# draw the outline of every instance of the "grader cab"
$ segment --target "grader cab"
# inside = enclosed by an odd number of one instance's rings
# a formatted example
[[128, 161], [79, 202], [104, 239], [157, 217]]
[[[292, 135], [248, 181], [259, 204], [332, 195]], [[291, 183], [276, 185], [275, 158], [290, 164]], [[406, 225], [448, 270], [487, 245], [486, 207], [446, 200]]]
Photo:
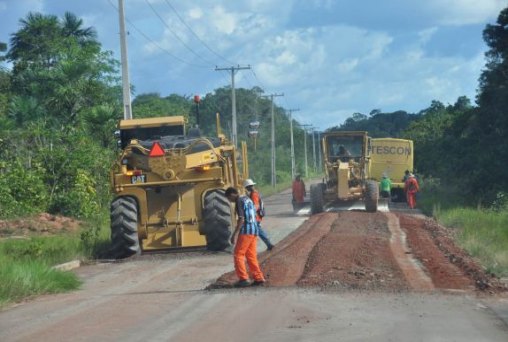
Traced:
[[[229, 202], [224, 196], [225, 189], [230, 186], [239, 187], [243, 179], [247, 177], [247, 160], [245, 144], [242, 143], [242, 159], [238, 154], [236, 149], [220, 132], [218, 119], [217, 138], [203, 138], [197, 128], [192, 128], [186, 133], [184, 117], [181, 116], [120, 120], [118, 135], [121, 152], [111, 171], [111, 185], [115, 197], [111, 204], [111, 226], [112, 254], [118, 259], [145, 251], [204, 246], [211, 250], [222, 250], [228, 247], [234, 216]], [[239, 160], [242, 160], [243, 172], [239, 171]]]
[[323, 211], [326, 205], [335, 201], [347, 201], [364, 200], [366, 211], [371, 212], [377, 211], [379, 191], [377, 182], [369, 180], [369, 175], [370, 149], [369, 150], [370, 139], [366, 132], [330, 132], [322, 135], [321, 141], [325, 176], [322, 183], [315, 184], [311, 185], [310, 191], [311, 203], [311, 213], [315, 214]]

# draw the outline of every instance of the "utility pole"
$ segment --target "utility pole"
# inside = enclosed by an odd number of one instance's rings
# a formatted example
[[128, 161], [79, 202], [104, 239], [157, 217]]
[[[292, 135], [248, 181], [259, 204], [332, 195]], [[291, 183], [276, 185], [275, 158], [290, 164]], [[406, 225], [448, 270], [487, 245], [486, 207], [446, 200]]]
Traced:
[[291, 171], [292, 179], [296, 178], [295, 177], [296, 170], [295, 163], [294, 141], [293, 130], [293, 124], [292, 113], [296, 111], [298, 111], [301, 109], [290, 109], [288, 110], [289, 114], [290, 126], [290, 131], [291, 153]]
[[316, 152], [315, 139], [315, 127], [311, 127], [312, 131], [312, 136], [313, 154], [313, 167], [315, 173], [317, 170]]
[[323, 171], [322, 156], [322, 151], [321, 136], [321, 132], [319, 131], [317, 132], [318, 138], [318, 163], [320, 170], [320, 172]]
[[235, 147], [237, 147], [237, 124], [236, 105], [235, 82], [235, 75], [238, 70], [244, 70], [251, 69], [250, 65], [244, 66], [237, 65], [235, 68], [235, 66], [229, 67], [221, 68], [215, 67], [215, 71], [231, 71], [231, 77], [232, 99], [232, 140]]
[[273, 98], [275, 97], [284, 96], [283, 92], [282, 94], [273, 94], [260, 96], [262, 97], [271, 99], [271, 181], [272, 187], [276, 187], [276, 164], [275, 141], [275, 134], [274, 111], [274, 103]]
[[118, 0], [119, 21], [120, 29], [121, 60], [122, 70], [123, 97], [124, 113], [124, 119], [132, 119], [131, 99], [129, 74], [128, 70], [127, 51], [126, 33], [125, 28], [124, 9], [123, 0]]
[[303, 127], [304, 131], [304, 152], [305, 170], [305, 177], [308, 178], [308, 167], [307, 148], [307, 127], [311, 127], [312, 125], [305, 124], [300, 126]]

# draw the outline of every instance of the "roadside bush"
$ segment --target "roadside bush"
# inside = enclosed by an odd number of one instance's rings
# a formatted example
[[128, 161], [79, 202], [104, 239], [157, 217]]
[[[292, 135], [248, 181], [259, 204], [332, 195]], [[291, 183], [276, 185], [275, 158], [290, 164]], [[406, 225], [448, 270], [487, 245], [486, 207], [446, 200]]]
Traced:
[[457, 209], [443, 210], [438, 214], [438, 221], [449, 227], [457, 228], [459, 230], [458, 239], [461, 246], [473, 256], [479, 259], [482, 264], [488, 271], [500, 276], [508, 277], [508, 211], [498, 211], [482, 209], [464, 208], [455, 208]]
[[56, 206], [63, 215], [76, 217], [81, 219], [86, 218], [91, 218], [98, 213], [100, 205], [95, 186], [97, 185], [94, 180], [88, 172], [84, 170], [78, 169], [76, 172], [75, 182], [68, 192], [60, 193], [55, 201]]
[[43, 180], [43, 169], [37, 166], [33, 167], [29, 169], [23, 166], [18, 160], [11, 163], [4, 163], [5, 167], [3, 171], [2, 177], [0, 177], [0, 217], [9, 217], [21, 215], [25, 215], [40, 212], [47, 210], [48, 192]]
[[491, 206], [491, 209], [498, 212], [500, 211], [504, 211], [508, 210], [508, 193], [504, 192], [498, 192]]

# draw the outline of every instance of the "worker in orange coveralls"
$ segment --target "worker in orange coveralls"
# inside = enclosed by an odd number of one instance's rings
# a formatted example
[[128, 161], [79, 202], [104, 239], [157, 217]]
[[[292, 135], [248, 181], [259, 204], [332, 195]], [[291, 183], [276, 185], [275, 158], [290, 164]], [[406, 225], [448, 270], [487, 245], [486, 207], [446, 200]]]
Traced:
[[415, 209], [416, 205], [416, 194], [419, 190], [419, 185], [417, 180], [414, 175], [414, 174], [410, 173], [405, 183], [404, 189], [406, 194], [407, 202], [410, 209]]
[[[265, 283], [264, 276], [260, 268], [257, 257], [257, 248], [256, 243], [259, 232], [259, 227], [256, 220], [256, 212], [254, 204], [248, 196], [240, 196], [237, 189], [231, 187], [226, 190], [225, 195], [231, 203], [236, 203], [237, 223], [235, 230], [231, 237], [231, 243], [234, 244], [236, 243], [234, 251], [234, 264], [236, 273], [239, 281], [235, 283], [235, 287], [259, 286]], [[245, 264], [245, 258], [247, 261], [248, 267], [254, 281], [250, 283]], [[235, 239], [238, 234], [238, 240]]]
[[294, 180], [292, 186], [292, 198], [293, 210], [296, 211], [300, 209], [302, 207], [304, 200], [305, 194], [306, 196], [305, 184], [302, 179], [300, 175], [297, 175]]

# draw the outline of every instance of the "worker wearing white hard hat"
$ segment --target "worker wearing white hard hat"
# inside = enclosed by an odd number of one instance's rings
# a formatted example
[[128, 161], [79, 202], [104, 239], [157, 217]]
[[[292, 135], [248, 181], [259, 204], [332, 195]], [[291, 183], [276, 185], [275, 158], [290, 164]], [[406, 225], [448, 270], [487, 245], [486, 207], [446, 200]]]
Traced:
[[256, 219], [258, 226], [260, 239], [264, 242], [268, 250], [272, 250], [274, 246], [271, 242], [266, 233], [261, 227], [261, 223], [263, 216], [265, 216], [264, 204], [258, 191], [254, 188], [255, 182], [251, 179], [247, 179], [242, 183], [247, 192], [249, 197], [253, 202], [255, 206], [256, 210]]
[[252, 186], [256, 184], [253, 180], [249, 178], [249, 179], [244, 180], [243, 184], [244, 188], [246, 188], [250, 186]]

